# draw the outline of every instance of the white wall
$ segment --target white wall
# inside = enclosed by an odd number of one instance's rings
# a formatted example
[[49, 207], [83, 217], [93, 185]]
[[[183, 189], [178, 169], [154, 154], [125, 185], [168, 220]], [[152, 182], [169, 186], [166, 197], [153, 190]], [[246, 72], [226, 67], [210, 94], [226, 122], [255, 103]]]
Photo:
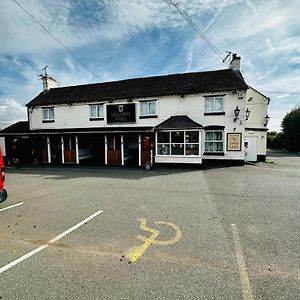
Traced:
[[[6, 156], [5, 140], [5, 137], [0, 137], [0, 148], [1, 146], [3, 156]], [[1, 122], [0, 125], [0, 130], [1, 130], [11, 125], [11, 123], [5, 123]]]
[[[140, 105], [139, 100], [152, 100], [156, 98], [149, 98], [135, 99], [132, 103], [136, 103], [136, 123], [111, 124], [107, 124], [106, 119], [106, 104], [112, 103], [98, 101], [104, 104], [104, 121], [90, 121], [90, 111], [89, 104], [59, 105], [54, 107], [55, 123], [42, 123], [42, 108], [38, 107], [29, 110], [29, 115], [30, 129], [59, 129], [109, 127], [126, 127], [149, 126], [156, 126], [171, 116], [178, 115], [186, 115], [203, 126], [214, 125], [220, 125], [225, 126], [224, 136], [225, 136], [224, 148], [225, 156], [208, 156], [207, 159], [244, 159], [244, 155], [243, 151], [237, 152], [226, 152], [226, 134], [229, 132], [240, 132], [244, 133], [245, 124], [245, 96], [240, 100], [237, 92], [230, 92], [222, 91], [224, 92], [189, 95], [184, 97], [177, 96], [157, 97], [157, 112], [158, 118], [139, 119], [140, 113]], [[204, 116], [205, 102], [204, 96], [215, 95], [224, 95], [224, 107], [225, 115], [216, 115]], [[240, 109], [240, 114], [238, 120], [234, 123], [234, 110], [237, 105]], [[126, 103], [129, 101], [115, 101], [113, 104]], [[204, 143], [202, 147], [204, 150]]]
[[[257, 136], [257, 155], [266, 155], [266, 145], [267, 135], [266, 131], [268, 126], [265, 126], [265, 116], [268, 115], [268, 108], [269, 98], [261, 94], [257, 91], [251, 88], [246, 92], [246, 108], [250, 108], [250, 115], [249, 119], [245, 123], [245, 127], [250, 129], [245, 131], [245, 136]], [[260, 130], [253, 130], [258, 129]]]

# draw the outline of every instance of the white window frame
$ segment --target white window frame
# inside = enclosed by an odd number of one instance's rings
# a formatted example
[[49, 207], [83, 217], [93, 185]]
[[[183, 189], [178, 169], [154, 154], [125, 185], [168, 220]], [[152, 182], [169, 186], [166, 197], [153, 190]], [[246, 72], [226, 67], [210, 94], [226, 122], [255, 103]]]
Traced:
[[[99, 103], [101, 104], [94, 104], [90, 105], [90, 120], [103, 120], [104, 118], [104, 107], [103, 103]], [[92, 112], [93, 108], [96, 108], [96, 116], [92, 116]]]
[[[54, 107], [44, 107], [46, 108], [42, 108], [42, 121], [55, 121]], [[50, 118], [50, 111], [54, 112], [53, 113], [53, 118]], [[45, 116], [46, 114], [46, 118]]]
[[[197, 129], [190, 129], [188, 130], [164, 130], [157, 132], [156, 133], [156, 145], [155, 150], [156, 156], [171, 157], [201, 157], [201, 130]], [[171, 139], [171, 133], [173, 132], [184, 132], [184, 138], [183, 143], [178, 143], [173, 143]], [[198, 132], [198, 143], [192, 143], [186, 142], [186, 133], [188, 133], [189, 132]], [[181, 144], [183, 145], [184, 152], [183, 155], [172, 155], [171, 151], [172, 149], [172, 144], [180, 145]], [[198, 147], [198, 155], [186, 155], [186, 145], [197, 145]], [[160, 132], [165, 133], [169, 133], [169, 142], [167, 143], [158, 143], [158, 139], [157, 134]], [[169, 154], [158, 154], [158, 145], [168, 145], [170, 150]]]
[[[205, 97], [205, 101], [204, 106], [205, 104], [204, 111], [206, 113], [211, 113], [220, 112], [224, 112], [224, 95], [219, 95], [221, 96], [207, 96]], [[216, 110], [216, 99], [219, 98], [217, 99], [221, 98], [222, 100], [222, 108], [220, 110]], [[213, 103], [213, 109], [211, 110], [207, 110], [207, 101], [212, 101]]]
[[[148, 116], [156, 116], [157, 114], [157, 100], [142, 100], [144, 101], [140, 101], [140, 115], [141, 117]], [[150, 113], [150, 103], [154, 103], [155, 109], [154, 113]], [[147, 112], [146, 114], [142, 114], [142, 107], [143, 105], [147, 105]]]
[[[220, 153], [224, 153], [224, 130], [217, 129], [219, 130], [205, 130], [204, 135], [204, 154], [207, 153], [216, 153], [216, 154]], [[206, 140], [206, 133], [210, 133], [208, 132], [221, 132], [222, 134], [222, 140]], [[206, 143], [222, 143], [223, 147], [222, 146], [223, 150], [219, 151], [210, 150], [206, 150]]]

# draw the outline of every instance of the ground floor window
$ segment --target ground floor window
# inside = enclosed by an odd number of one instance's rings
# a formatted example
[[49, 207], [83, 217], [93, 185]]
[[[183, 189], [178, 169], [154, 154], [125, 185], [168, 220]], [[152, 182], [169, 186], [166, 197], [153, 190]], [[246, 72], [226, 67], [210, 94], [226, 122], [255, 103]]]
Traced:
[[205, 134], [205, 152], [214, 152], [219, 153], [224, 151], [223, 142], [224, 144], [223, 136], [223, 132], [222, 130], [218, 130], [212, 131], [206, 131]]
[[183, 156], [194, 155], [199, 156], [200, 147], [199, 146], [200, 140], [199, 136], [201, 131], [180, 130], [182, 131], [165, 131], [157, 132], [156, 151], [156, 155], [176, 155]]

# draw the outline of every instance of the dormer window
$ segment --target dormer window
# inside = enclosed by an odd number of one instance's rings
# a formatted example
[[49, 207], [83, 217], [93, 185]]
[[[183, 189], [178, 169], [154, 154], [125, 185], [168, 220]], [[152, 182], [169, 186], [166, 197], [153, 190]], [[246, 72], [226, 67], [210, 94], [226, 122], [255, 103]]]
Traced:
[[99, 104], [95, 105], [90, 105], [90, 120], [104, 120], [103, 105], [104, 104]]
[[43, 108], [42, 111], [43, 116], [42, 121], [43, 123], [54, 122], [55, 122], [54, 113], [54, 107], [50, 107], [46, 108]]

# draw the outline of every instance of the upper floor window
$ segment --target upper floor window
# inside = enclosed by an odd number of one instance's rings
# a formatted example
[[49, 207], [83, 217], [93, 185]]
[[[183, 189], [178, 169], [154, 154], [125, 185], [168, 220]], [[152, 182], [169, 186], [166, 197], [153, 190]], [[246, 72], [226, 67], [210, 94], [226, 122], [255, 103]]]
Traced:
[[104, 118], [103, 108], [103, 104], [99, 104], [95, 105], [91, 105], [90, 108], [90, 120], [103, 120]]
[[52, 107], [50, 108], [43, 108], [42, 110], [43, 114], [43, 118], [42, 121], [45, 122], [53, 122], [55, 121], [54, 114], [54, 108]]
[[140, 104], [140, 118], [157, 117], [156, 112], [156, 100], [152, 100], [150, 101], [141, 101]]
[[213, 96], [211, 97], [205, 97], [205, 113], [223, 113], [224, 111], [224, 97], [222, 96]]

